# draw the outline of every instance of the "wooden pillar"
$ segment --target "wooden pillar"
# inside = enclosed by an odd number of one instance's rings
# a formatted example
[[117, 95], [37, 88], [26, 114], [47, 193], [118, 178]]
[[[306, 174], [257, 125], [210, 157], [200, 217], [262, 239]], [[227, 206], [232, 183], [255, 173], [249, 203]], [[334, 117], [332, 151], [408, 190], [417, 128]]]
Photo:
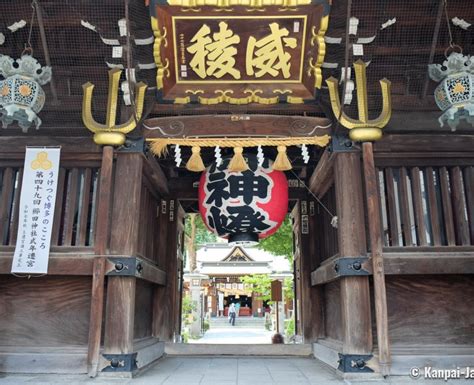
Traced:
[[104, 292], [104, 284], [105, 260], [103, 256], [108, 250], [110, 231], [110, 218], [112, 203], [112, 189], [113, 161], [114, 151], [112, 146], [104, 146], [103, 151], [101, 169], [100, 173], [99, 188], [97, 203], [97, 213], [95, 229], [95, 254], [100, 256], [94, 260], [91, 297], [91, 306], [89, 330], [88, 351], [87, 366], [88, 364], [88, 375], [94, 378], [97, 374], [101, 341], [103, 314]]
[[379, 204], [380, 200], [378, 190], [372, 143], [368, 142], [363, 142], [363, 155], [365, 186], [367, 198], [367, 206], [370, 244], [373, 267], [374, 296], [375, 302], [375, 309], [377, 332], [377, 339], [379, 355], [379, 364], [381, 369], [381, 373], [385, 376], [389, 374], [390, 359], [387, 306], [384, 267], [382, 251], [381, 213]]
[[115, 276], [108, 279], [107, 295], [106, 318], [104, 346], [105, 353], [110, 354], [125, 354], [133, 352], [133, 342], [135, 298], [136, 280], [134, 277], [123, 277]]
[[[263, 301], [260, 299], [258, 299], [256, 298], [260, 296], [256, 292], [252, 292], [252, 313], [255, 314], [262, 316], [266, 315], [265, 314], [265, 310], [263, 307]], [[259, 307], [261, 310], [261, 312], [259, 314], [258, 311]]]
[[211, 304], [210, 309], [207, 310], [210, 311], [211, 315], [213, 314], [217, 315], [217, 299], [215, 294], [213, 293], [216, 292], [215, 285], [215, 284], [210, 288], [209, 293], [210, 303]]
[[[338, 240], [340, 257], [357, 257], [366, 255], [366, 239], [364, 213], [364, 205], [360, 153], [356, 152], [337, 153], [334, 170], [337, 212], [338, 220]], [[370, 354], [372, 350], [372, 333], [369, 282], [367, 276], [342, 277], [340, 282], [341, 298], [341, 307], [343, 338], [343, 354]]]
[[[132, 256], [136, 254], [138, 245], [138, 235], [140, 211], [140, 203], [142, 184], [142, 168], [143, 157], [141, 153], [118, 153], [116, 165], [112, 221], [112, 228], [110, 246], [111, 254], [126, 256]], [[109, 276], [107, 287], [106, 319], [105, 326], [104, 351], [108, 354], [125, 354], [133, 352], [136, 277]]]

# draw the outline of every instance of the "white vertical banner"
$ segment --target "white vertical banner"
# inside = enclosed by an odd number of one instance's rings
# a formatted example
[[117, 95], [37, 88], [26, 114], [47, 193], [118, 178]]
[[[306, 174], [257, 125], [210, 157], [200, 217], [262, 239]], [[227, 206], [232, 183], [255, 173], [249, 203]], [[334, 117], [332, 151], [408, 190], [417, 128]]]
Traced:
[[218, 292], [218, 309], [219, 311], [223, 311], [224, 309], [224, 293], [220, 292]]
[[27, 147], [26, 150], [19, 210], [19, 219], [17, 241], [11, 271], [12, 273], [43, 274], [47, 273], [57, 188], [60, 154], [60, 148], [41, 148]]

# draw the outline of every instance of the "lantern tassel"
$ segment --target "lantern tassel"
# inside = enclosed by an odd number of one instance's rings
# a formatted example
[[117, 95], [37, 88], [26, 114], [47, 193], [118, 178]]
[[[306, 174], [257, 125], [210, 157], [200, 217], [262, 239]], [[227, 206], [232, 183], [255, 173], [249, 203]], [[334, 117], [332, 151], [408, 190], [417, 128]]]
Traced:
[[200, 155], [200, 147], [198, 146], [193, 146], [192, 149], [192, 154], [186, 165], [186, 168], [191, 171], [198, 172], [205, 170], [205, 166]]
[[278, 150], [278, 154], [273, 164], [273, 170], [284, 171], [291, 170], [292, 166], [287, 156], [286, 151], [286, 146], [278, 146], [277, 149]]
[[234, 155], [230, 162], [229, 161], [228, 170], [232, 172], [242, 172], [248, 169], [248, 166], [242, 154], [243, 152], [243, 148], [241, 147], [235, 147], [234, 150]]

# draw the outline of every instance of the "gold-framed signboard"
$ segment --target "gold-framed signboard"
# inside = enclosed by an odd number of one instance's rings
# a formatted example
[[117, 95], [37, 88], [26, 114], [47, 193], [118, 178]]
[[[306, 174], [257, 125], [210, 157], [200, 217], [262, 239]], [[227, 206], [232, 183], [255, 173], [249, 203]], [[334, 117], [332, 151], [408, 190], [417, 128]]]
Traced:
[[160, 97], [167, 102], [182, 103], [198, 102], [202, 104], [215, 104], [219, 103], [244, 104], [255, 102], [265, 104], [271, 104], [280, 102], [301, 103], [314, 97], [315, 91], [321, 84], [320, 67], [324, 58], [324, 35], [328, 20], [328, 9], [323, 3], [286, 8], [275, 6], [256, 8], [241, 6], [223, 8], [206, 6], [195, 8], [164, 5], [154, 5], [155, 9], [152, 15], [152, 25], [155, 36], [154, 54], [157, 67], [157, 85]]

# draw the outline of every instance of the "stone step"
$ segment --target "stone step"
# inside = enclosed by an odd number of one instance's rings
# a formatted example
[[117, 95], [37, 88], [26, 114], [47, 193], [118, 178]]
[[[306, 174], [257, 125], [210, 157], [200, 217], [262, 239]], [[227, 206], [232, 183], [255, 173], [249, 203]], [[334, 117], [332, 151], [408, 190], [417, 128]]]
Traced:
[[264, 325], [248, 325], [240, 324], [236, 322], [234, 326], [230, 325], [232, 324], [218, 325], [210, 325], [210, 329], [209, 330], [223, 329], [240, 328], [250, 329], [259, 330], [265, 330]]
[[[252, 322], [257, 323], [263, 323], [265, 322], [265, 318], [261, 318], [245, 317], [236, 317], [236, 320], [239, 320], [252, 323]], [[228, 318], [226, 317], [222, 317], [218, 318], [211, 318], [210, 321], [211, 323], [215, 323], [228, 322]]]
[[210, 329], [221, 328], [241, 327], [248, 328], [254, 328], [263, 329], [266, 321], [262, 318], [257, 318], [237, 317], [235, 321], [235, 326], [232, 326], [227, 318], [211, 319], [210, 324]]
[[[265, 324], [265, 321], [255, 320], [248, 320], [240, 318], [236, 318], [235, 321], [238, 322], [247, 324], [252, 325], [261, 325]], [[227, 319], [223, 319], [225, 320], [214, 321], [210, 321], [211, 326], [213, 324], [217, 325], [229, 323], [229, 320]]]
[[[236, 324], [237, 322], [241, 324], [252, 325], [258, 326], [263, 325], [266, 323], [264, 322], [255, 322], [242, 320], [237, 318], [235, 321]], [[210, 322], [210, 325], [224, 325], [229, 323], [228, 319], [224, 321], [216, 322]]]
[[201, 344], [165, 343], [165, 353], [169, 355], [178, 356], [259, 356], [294, 356], [307, 357], [312, 355], [312, 348], [311, 344], [276, 344], [254, 345], [234, 344], [230, 345], [218, 344]]

